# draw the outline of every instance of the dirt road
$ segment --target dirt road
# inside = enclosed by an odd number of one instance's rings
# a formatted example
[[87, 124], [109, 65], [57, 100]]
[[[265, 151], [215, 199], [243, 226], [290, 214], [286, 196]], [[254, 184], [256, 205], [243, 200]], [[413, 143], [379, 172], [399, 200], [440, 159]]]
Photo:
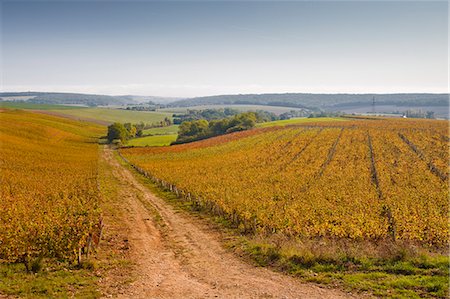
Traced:
[[[259, 268], [246, 263], [232, 253], [223, 248], [216, 233], [209, 231], [190, 216], [176, 211], [167, 203], [153, 194], [143, 185], [138, 181], [128, 169], [119, 164], [110, 149], [105, 148], [103, 152], [104, 159], [112, 166], [114, 176], [121, 181], [119, 194], [123, 199], [127, 211], [123, 220], [123, 225], [128, 226], [129, 234], [128, 238], [130, 259], [135, 262], [135, 281], [123, 289], [118, 297], [127, 298], [346, 298], [351, 297], [340, 291], [320, 288], [314, 285], [301, 283], [294, 278], [280, 274], [264, 268]], [[160, 220], [156, 223], [154, 219], [155, 211], [161, 216]], [[149, 209], [149, 204], [153, 205], [154, 210]]]

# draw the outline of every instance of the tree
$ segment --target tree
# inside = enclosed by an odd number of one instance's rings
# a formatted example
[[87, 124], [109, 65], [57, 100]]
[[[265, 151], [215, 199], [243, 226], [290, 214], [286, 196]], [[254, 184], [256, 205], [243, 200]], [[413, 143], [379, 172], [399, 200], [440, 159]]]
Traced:
[[182, 123], [179, 128], [179, 135], [186, 136], [195, 136], [206, 135], [208, 132], [209, 124], [207, 120], [196, 120], [194, 121], [187, 121]]
[[210, 131], [213, 136], [224, 134], [226, 132], [230, 125], [230, 120], [226, 118], [225, 119], [219, 120], [212, 120], [209, 125], [209, 127]]
[[229, 128], [225, 132], [228, 133], [245, 130], [252, 128], [255, 126], [257, 118], [255, 113], [253, 112], [247, 112], [249, 113], [245, 113], [239, 114], [235, 116], [231, 120], [229, 124]]
[[143, 130], [144, 130], [146, 126], [142, 120], [139, 124], [135, 124], [134, 126], [136, 129], [136, 134], [134, 134], [138, 137], [144, 136], [143, 135]]
[[117, 139], [121, 140], [121, 142], [125, 142], [129, 137], [130, 136], [129, 133], [123, 124], [119, 123], [113, 123], [112, 125], [108, 126], [108, 129], [107, 138], [110, 143], [114, 140]]
[[135, 137], [136, 135], [136, 131], [137, 131], [135, 126], [130, 123], [125, 123], [124, 126], [125, 128], [128, 132], [129, 133], [129, 137]]
[[142, 121], [138, 124], [133, 125], [136, 127], [136, 130], [144, 130], [146, 126], [144, 122], [142, 122]]

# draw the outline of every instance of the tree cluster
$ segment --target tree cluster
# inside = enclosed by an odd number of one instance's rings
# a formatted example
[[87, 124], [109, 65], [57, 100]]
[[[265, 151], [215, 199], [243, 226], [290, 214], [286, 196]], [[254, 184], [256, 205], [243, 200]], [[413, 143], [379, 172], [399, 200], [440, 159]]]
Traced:
[[139, 124], [135, 124], [136, 127], [138, 131], [152, 128], [163, 127], [169, 126], [173, 124], [172, 120], [167, 117], [164, 118], [166, 119], [157, 122], [151, 123], [145, 123], [141, 121]]
[[[184, 114], [174, 114], [174, 124], [180, 124], [186, 121], [203, 120], [211, 121], [212, 120], [218, 120], [226, 118], [240, 114], [241, 112], [238, 110], [230, 108], [222, 108], [218, 109], [189, 110]], [[252, 112], [257, 116], [257, 122], [261, 122], [277, 120], [279, 119], [275, 113], [269, 112], [261, 110], [257, 110], [256, 112]]]
[[231, 117], [225, 118], [218, 120], [213, 120], [209, 121], [205, 119], [186, 121], [181, 124], [179, 128], [179, 132], [177, 140], [172, 144], [177, 144], [190, 142], [224, 134], [250, 129], [254, 127], [257, 122], [262, 122], [262, 118], [258, 118], [258, 114], [254, 112], [248, 112], [235, 115]]
[[112, 125], [108, 126], [108, 130], [107, 137], [108, 141], [111, 143], [115, 140], [120, 140], [121, 143], [123, 143], [131, 138], [138, 137], [142, 136], [145, 125], [142, 123], [138, 124], [124, 123], [125, 124], [119, 123], [113, 123]]
[[319, 112], [314, 112], [309, 114], [308, 118], [312, 118], [329, 117], [339, 117], [343, 115], [344, 115], [344, 113], [337, 111], [339, 112], [333, 112], [317, 111]]
[[158, 109], [162, 109], [167, 107], [167, 105], [162, 104], [158, 104], [152, 101], [149, 101], [145, 103], [135, 104], [128, 104], [126, 108], [126, 110], [141, 111], [155, 111]]
[[188, 109], [185, 114], [173, 114], [174, 120], [174, 124], [180, 124], [186, 121], [202, 120], [207, 120], [207, 121], [226, 118], [240, 113], [238, 110], [230, 108], [224, 108], [222, 109], [214, 109], [194, 110]]
[[302, 109], [300, 110], [292, 110], [281, 114], [277, 117], [281, 120], [285, 120], [298, 117], [306, 117], [310, 116], [311, 112], [310, 110]]
[[125, 123], [124, 124], [120, 123], [114, 123], [109, 126], [108, 127], [107, 139], [111, 144], [115, 140], [119, 140], [123, 143], [128, 140], [135, 137], [143, 137], [143, 130], [156, 127], [163, 127], [172, 125], [172, 121], [166, 117], [165, 119], [159, 122], [150, 124], [145, 124], [143, 121], [137, 124]]

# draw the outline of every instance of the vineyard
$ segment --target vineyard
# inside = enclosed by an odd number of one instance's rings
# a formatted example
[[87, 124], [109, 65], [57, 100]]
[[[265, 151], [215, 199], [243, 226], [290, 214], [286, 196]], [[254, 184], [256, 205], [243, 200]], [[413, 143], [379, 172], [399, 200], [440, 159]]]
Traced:
[[33, 259], [52, 257], [75, 260], [80, 258], [82, 252], [87, 254], [90, 246], [98, 240], [101, 226], [99, 222], [97, 174], [98, 150], [97, 137], [105, 131], [102, 127], [55, 117], [16, 110], [1, 110], [0, 115], [0, 237], [0, 260], [11, 262], [23, 262], [27, 268]]
[[344, 122], [305, 123], [283, 127], [262, 128], [222, 136], [198, 142], [162, 148], [145, 148], [121, 149], [122, 156], [150, 178], [184, 198], [225, 217], [245, 230], [266, 233], [279, 232], [287, 235], [311, 238], [320, 237], [359, 240], [402, 240], [424, 245], [445, 246], [449, 240], [448, 217], [448, 148], [449, 142], [447, 122], [443, 121], [394, 119], [357, 119]]

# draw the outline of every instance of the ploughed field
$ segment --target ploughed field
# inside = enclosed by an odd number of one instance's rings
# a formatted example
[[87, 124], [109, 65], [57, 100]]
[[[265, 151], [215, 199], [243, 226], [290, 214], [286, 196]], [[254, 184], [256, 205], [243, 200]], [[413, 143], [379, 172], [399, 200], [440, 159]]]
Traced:
[[276, 232], [311, 238], [320, 237], [361, 240], [395, 239], [424, 245], [445, 246], [449, 240], [448, 219], [448, 147], [449, 143], [448, 122], [442, 121], [393, 119], [356, 119], [344, 122], [304, 123], [292, 126], [263, 128], [226, 135], [197, 142], [169, 147], [120, 149], [121, 154], [133, 164], [155, 180], [185, 198], [225, 216], [244, 229], [263, 232]]
[[14, 262], [22, 262], [27, 266], [36, 258], [45, 258], [50, 257], [76, 259], [79, 255], [81, 249], [86, 249], [99, 235], [98, 187], [97, 182], [98, 164], [98, 146], [97, 139], [106, 129], [94, 124], [83, 123], [57, 117], [16, 110], [0, 110], [0, 260]]

